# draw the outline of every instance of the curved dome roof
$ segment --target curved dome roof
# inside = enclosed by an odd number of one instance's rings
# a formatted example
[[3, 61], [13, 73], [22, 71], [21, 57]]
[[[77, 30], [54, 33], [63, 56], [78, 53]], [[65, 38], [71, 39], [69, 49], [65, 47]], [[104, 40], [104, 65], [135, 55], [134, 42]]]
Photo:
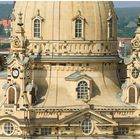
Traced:
[[[42, 21], [42, 27], [41, 36], [43, 40], [71, 40], [75, 39], [73, 35], [74, 26], [73, 23], [75, 18], [79, 16], [80, 18], [84, 20], [84, 35], [83, 39], [86, 40], [106, 40], [108, 39], [107, 35], [108, 31], [108, 24], [107, 20], [112, 17], [112, 39], [116, 41], [116, 19], [117, 21], [116, 15], [113, 8], [113, 2], [107, 1], [76, 1], [51, 1], [47, 2], [31, 1], [26, 1], [22, 2], [18, 1], [15, 4], [13, 13], [15, 16], [15, 22], [13, 22], [13, 32], [14, 34], [16, 28], [15, 27], [18, 21], [18, 14], [20, 11], [23, 15], [23, 22], [26, 35], [29, 39], [33, 39], [33, 22], [34, 18], [38, 16]], [[110, 15], [109, 16], [109, 11], [111, 11]]]

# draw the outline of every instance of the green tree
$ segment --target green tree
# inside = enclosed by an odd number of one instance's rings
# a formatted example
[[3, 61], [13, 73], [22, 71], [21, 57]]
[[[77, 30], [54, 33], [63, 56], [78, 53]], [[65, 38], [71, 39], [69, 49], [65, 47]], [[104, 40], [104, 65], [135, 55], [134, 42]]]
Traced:
[[3, 25], [0, 25], [0, 36], [5, 37], [3, 36], [7, 36], [6, 35]]

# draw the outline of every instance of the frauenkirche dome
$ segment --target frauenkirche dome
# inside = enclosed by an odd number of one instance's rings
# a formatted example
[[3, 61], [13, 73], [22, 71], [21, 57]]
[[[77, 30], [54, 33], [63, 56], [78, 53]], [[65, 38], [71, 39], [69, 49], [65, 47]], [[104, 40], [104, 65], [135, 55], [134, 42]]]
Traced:
[[[139, 111], [135, 106], [139, 105], [140, 100], [139, 95], [139, 59], [135, 59], [138, 57], [139, 34], [133, 41], [135, 45], [133, 57], [127, 59], [128, 68], [127, 70], [129, 75], [121, 90], [118, 67], [120, 59], [117, 52], [117, 35], [116, 31], [117, 17], [114, 11], [113, 3], [109, 1], [29, 1], [16, 1], [11, 17], [12, 23], [11, 48], [11, 54], [8, 58], [7, 63], [7, 70], [4, 74], [0, 73], [0, 99], [0, 127], [2, 131], [0, 131], [0, 136], [9, 136], [27, 138], [81, 138], [87, 136], [91, 138], [99, 138], [102, 136], [108, 138], [113, 138], [117, 135], [124, 135], [130, 132], [130, 135], [139, 134], [139, 124], [133, 123], [137, 119], [139, 123]], [[127, 129], [136, 130], [134, 134]], [[136, 63], [131, 64], [133, 61]], [[133, 78], [131, 77], [132, 72]]]
[[[13, 29], [15, 33], [15, 27], [17, 23], [17, 16], [20, 11], [23, 15], [23, 21], [25, 32], [25, 34], [29, 40], [48, 40], [71, 41], [78, 41], [76, 40], [85, 41], [94, 41], [92, 45], [91, 43], [93, 42], [89, 42], [88, 45], [91, 44], [90, 48], [92, 48], [91, 52], [94, 53], [115, 53], [117, 48], [116, 45], [116, 22], [117, 18], [113, 8], [113, 3], [111, 2], [105, 1], [99, 2], [101, 1], [91, 1], [93, 2], [85, 1], [78, 2], [74, 1], [53, 1], [43, 2], [35, 1], [37, 2], [28, 1], [22, 2], [18, 1], [15, 5], [13, 14], [15, 15], [16, 19], [13, 24]], [[41, 28], [35, 30], [39, 30], [39, 34], [38, 31], [34, 32], [34, 24], [35, 24]], [[113, 42], [109, 42], [110, 39]], [[74, 24], [77, 23], [77, 25]]]

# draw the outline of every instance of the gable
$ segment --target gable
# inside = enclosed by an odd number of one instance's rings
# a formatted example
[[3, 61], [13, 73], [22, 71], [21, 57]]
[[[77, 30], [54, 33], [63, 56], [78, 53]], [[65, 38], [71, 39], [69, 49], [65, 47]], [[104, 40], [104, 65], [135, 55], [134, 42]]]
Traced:
[[25, 57], [21, 60], [19, 56], [11, 56], [7, 62], [7, 64], [11, 67], [14, 65], [18, 65], [18, 66], [22, 65], [22, 66], [27, 64], [29, 61], [29, 57]]
[[74, 125], [75, 123], [75, 125], [81, 123], [81, 121], [87, 117], [88, 117], [94, 121], [94, 124], [95, 122], [97, 126], [116, 126], [118, 125], [115, 121], [110, 118], [106, 116], [104, 116], [92, 110], [88, 109], [84, 109], [84, 110], [79, 111], [70, 115], [59, 121], [59, 122], [61, 125], [70, 124]]
[[66, 81], [77, 81], [83, 79], [90, 80], [88, 81], [92, 80], [92, 78], [85, 74], [81, 72], [77, 71], [73, 73], [66, 77], [65, 78]]

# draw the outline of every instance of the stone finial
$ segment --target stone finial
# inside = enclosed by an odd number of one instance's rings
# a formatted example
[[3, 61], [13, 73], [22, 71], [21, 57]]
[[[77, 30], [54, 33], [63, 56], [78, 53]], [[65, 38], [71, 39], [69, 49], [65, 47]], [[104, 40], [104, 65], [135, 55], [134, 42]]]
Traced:
[[20, 12], [19, 11], [18, 17], [18, 21], [17, 25], [22, 26], [23, 26], [22, 19], [22, 15], [24, 15]]
[[37, 13], [37, 15], [40, 16], [40, 10], [38, 8]]
[[111, 9], [109, 9], [108, 16], [111, 16], [112, 12]]
[[81, 17], [81, 11], [79, 10], [77, 12], [79, 17], [80, 15]]

